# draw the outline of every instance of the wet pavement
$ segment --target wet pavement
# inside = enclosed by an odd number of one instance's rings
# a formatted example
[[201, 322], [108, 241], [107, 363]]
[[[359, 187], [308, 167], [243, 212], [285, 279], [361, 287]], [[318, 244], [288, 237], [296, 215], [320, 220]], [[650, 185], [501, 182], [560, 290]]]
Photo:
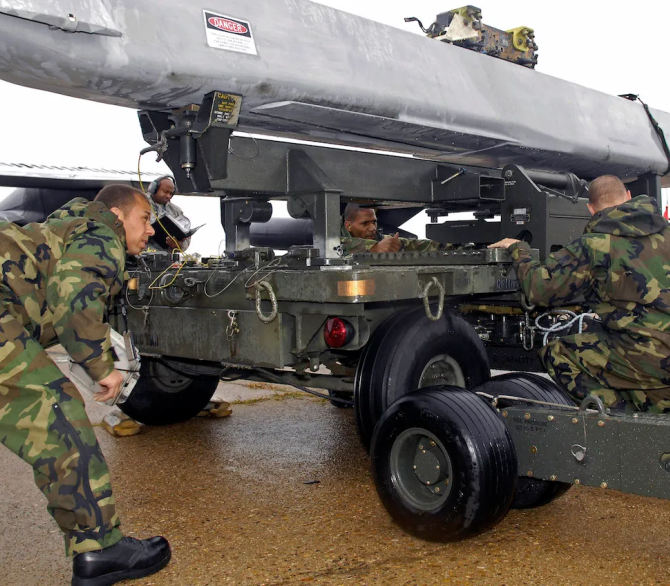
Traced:
[[[97, 433], [109, 463], [124, 530], [134, 536], [166, 535], [174, 548], [171, 565], [155, 577], [126, 584], [183, 586], [188, 585], [282, 586], [308, 584], [389, 586], [442, 584], [483, 586], [550, 585], [615, 585], [670, 584], [670, 502], [577, 486], [556, 502], [537, 510], [513, 511], [492, 531], [469, 541], [452, 544], [432, 544], [412, 538], [395, 526], [379, 503], [368, 468], [369, 460], [357, 437], [352, 409], [337, 409], [325, 401], [265, 390], [256, 385], [220, 389], [229, 398], [271, 398], [234, 405], [233, 415], [224, 419], [197, 418], [184, 424], [166, 427], [145, 427], [137, 437], [113, 438], [98, 426]], [[45, 511], [45, 501], [33, 483], [30, 469], [7, 450], [0, 450], [0, 582], [2, 586], [69, 585], [70, 565], [63, 555], [59, 530]], [[88, 407], [93, 422], [98, 424], [108, 408], [94, 404]]]

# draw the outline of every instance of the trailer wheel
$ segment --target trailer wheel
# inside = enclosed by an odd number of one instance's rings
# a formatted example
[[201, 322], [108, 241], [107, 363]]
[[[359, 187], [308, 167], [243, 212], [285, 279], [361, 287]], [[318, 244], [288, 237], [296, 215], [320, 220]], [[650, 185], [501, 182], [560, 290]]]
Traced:
[[[475, 388], [474, 391], [480, 391], [494, 395], [509, 395], [565, 405], [574, 406], [574, 402], [552, 381], [536, 374], [528, 373], [507, 373], [493, 378]], [[571, 488], [572, 484], [563, 482], [538, 479], [523, 476], [518, 479], [517, 487], [512, 507], [514, 509], [536, 508], [545, 505], [562, 496]], [[514, 401], [500, 400], [498, 404], [501, 408], [513, 405]]]
[[504, 518], [511, 504], [517, 481], [517, 461], [513, 442], [499, 414], [473, 393], [457, 387], [441, 386], [422, 389], [401, 397], [384, 414], [376, 427], [371, 446], [372, 472], [379, 497], [394, 521], [406, 531], [419, 538], [442, 542], [455, 541], [475, 536], [491, 528]]
[[363, 444], [368, 448], [376, 424], [388, 406], [403, 395], [416, 389], [440, 384], [471, 388], [488, 379], [490, 375], [489, 363], [485, 347], [472, 327], [463, 318], [447, 310], [439, 321], [429, 321], [422, 307], [394, 314], [378, 327], [362, 354], [357, 367], [354, 388], [354, 397], [357, 425]]
[[167, 425], [185, 421], [195, 416], [208, 404], [218, 385], [219, 376], [189, 376], [172, 368], [167, 364], [155, 358], [143, 357], [141, 361], [139, 380], [126, 402], [119, 405], [120, 409], [135, 420], [148, 425]]

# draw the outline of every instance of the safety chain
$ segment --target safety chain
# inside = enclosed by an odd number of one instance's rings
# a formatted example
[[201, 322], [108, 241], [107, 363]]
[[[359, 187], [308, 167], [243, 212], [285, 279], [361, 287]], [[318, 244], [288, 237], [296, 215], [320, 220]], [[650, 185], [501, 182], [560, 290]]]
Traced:
[[[439, 321], [443, 315], [445, 291], [443, 286], [436, 277], [432, 277], [432, 280], [425, 285], [419, 297], [422, 298], [425, 311], [427, 318], [432, 321]], [[437, 287], [439, 296], [437, 312], [434, 316], [430, 308], [429, 293], [433, 287]]]
[[228, 312], [229, 324], [226, 329], [226, 336], [229, 343], [230, 355], [232, 357], [236, 356], [237, 346], [237, 336], [240, 332], [239, 325], [237, 319], [238, 312], [234, 310], [229, 310]]
[[525, 317], [525, 321], [521, 323], [520, 330], [521, 341], [523, 346], [524, 350], [528, 351], [532, 350], [534, 346], [535, 330], [534, 326], [531, 323], [529, 310], [524, 312]]
[[[276, 296], [270, 283], [263, 281], [259, 281], [254, 284], [255, 292], [255, 301], [256, 313], [258, 317], [262, 322], [267, 324], [272, 322], [277, 317], [278, 311], [278, 306]], [[272, 312], [268, 315], [263, 314], [261, 307], [261, 293], [263, 289], [268, 293], [272, 307]]]

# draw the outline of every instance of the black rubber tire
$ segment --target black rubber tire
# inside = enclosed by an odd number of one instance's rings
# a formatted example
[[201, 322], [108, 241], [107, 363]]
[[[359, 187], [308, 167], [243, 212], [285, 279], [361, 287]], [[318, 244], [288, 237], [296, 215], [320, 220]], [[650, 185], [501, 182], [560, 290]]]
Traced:
[[127, 400], [118, 406], [122, 411], [137, 421], [149, 425], [167, 425], [185, 421], [197, 415], [210, 401], [219, 383], [219, 376], [188, 376], [182, 372], [178, 372], [159, 359], [142, 357], [140, 369], [140, 379]]
[[366, 449], [369, 449], [375, 422], [379, 419], [373, 415], [371, 408], [371, 401], [369, 396], [373, 373], [372, 366], [378, 355], [380, 349], [390, 335], [397, 322], [403, 318], [403, 312], [397, 312], [390, 316], [376, 329], [362, 352], [356, 369], [354, 385], [354, 405], [357, 430], [362, 443]]
[[[427, 319], [423, 306], [394, 314], [378, 327], [361, 355], [356, 371], [354, 397], [357, 426], [363, 445], [369, 447], [375, 425], [389, 405], [403, 395], [420, 387], [443, 383], [468, 388], [475, 386], [490, 378], [490, 368], [486, 350], [478, 335], [469, 323], [451, 311], [445, 310], [441, 320], [434, 322]], [[421, 376], [431, 360], [446, 354], [462, 371], [462, 385], [455, 385], [453, 381], [437, 381], [429, 385], [420, 383]]]
[[[495, 395], [508, 395], [572, 406], [576, 405], [557, 385], [547, 378], [531, 373], [508, 373], [494, 377], [473, 390]], [[516, 509], [536, 508], [545, 505], [562, 496], [571, 488], [572, 484], [558, 481], [551, 481], [521, 476], [518, 481], [515, 495], [511, 508]], [[502, 408], [515, 404], [511, 401], [500, 400], [498, 406]], [[532, 406], [532, 403], [525, 403]]]
[[[516, 453], [511, 437], [499, 414], [473, 393], [457, 387], [439, 386], [421, 389], [402, 397], [386, 410], [376, 427], [371, 446], [372, 473], [380, 499], [393, 520], [407, 532], [422, 539], [441, 542], [455, 541], [475, 536], [493, 527], [505, 517], [511, 505], [518, 477]], [[442, 475], [427, 484], [426, 469], [429, 474]], [[426, 439], [433, 447], [424, 448]], [[432, 466], [433, 461], [441, 462], [441, 466]], [[438, 495], [436, 489], [441, 487], [444, 492]]]

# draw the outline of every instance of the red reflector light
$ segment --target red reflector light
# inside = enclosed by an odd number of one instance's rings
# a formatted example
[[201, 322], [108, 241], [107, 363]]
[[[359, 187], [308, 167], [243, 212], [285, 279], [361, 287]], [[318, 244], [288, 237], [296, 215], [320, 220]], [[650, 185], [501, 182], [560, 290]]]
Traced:
[[339, 318], [328, 318], [324, 327], [324, 339], [327, 345], [332, 348], [341, 348], [352, 340], [354, 333], [354, 327], [348, 322]]

